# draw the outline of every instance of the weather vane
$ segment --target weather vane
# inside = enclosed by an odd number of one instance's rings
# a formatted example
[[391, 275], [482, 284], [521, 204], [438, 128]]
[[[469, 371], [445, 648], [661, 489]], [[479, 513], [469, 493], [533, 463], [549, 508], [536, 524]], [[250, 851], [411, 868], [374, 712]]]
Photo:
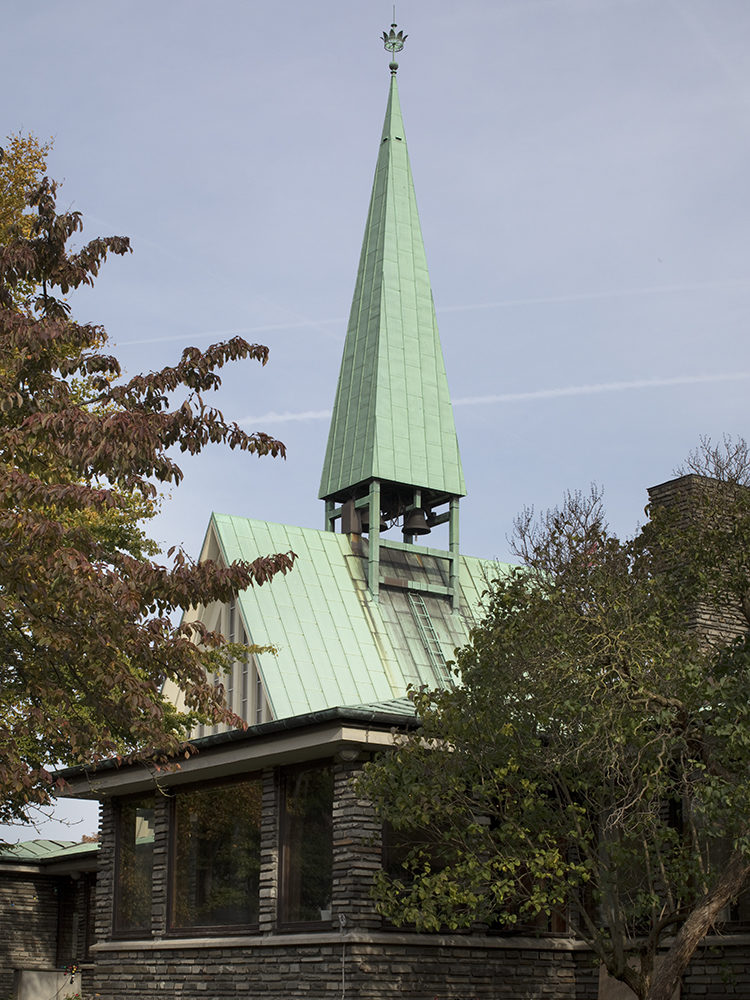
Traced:
[[[382, 37], [384, 48], [393, 54], [401, 51], [408, 36], [402, 31], [396, 31], [397, 25], [395, 22], [395, 4], [394, 7], [394, 23], [392, 23], [389, 32], [383, 32]], [[398, 63], [392, 60], [389, 66], [392, 74], [395, 74], [398, 68]]]

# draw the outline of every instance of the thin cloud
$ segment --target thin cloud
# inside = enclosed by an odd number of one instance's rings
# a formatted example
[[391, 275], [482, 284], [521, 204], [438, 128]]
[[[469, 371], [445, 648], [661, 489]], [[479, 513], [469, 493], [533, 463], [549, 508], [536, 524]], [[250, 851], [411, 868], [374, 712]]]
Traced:
[[[577, 385], [519, 392], [454, 398], [451, 403], [456, 406], [484, 405], [591, 395], [614, 392], [739, 381], [750, 379], [750, 371], [743, 372], [680, 376]], [[307, 422], [328, 419], [333, 415], [331, 409], [299, 411], [271, 411], [258, 416], [248, 416], [238, 421], [242, 425], [251, 425], [294, 422]]]
[[260, 325], [248, 328], [233, 328], [226, 330], [207, 331], [191, 334], [183, 334], [123, 341], [116, 340], [117, 346], [130, 346], [172, 342], [191, 343], [208, 339], [250, 335], [275, 331], [318, 327], [328, 324], [345, 322], [339, 319], [333, 320], [309, 320]]
[[[643, 296], [682, 293], [698, 290], [718, 290], [748, 286], [748, 279], [727, 279], [713, 281], [588, 291], [550, 296], [540, 296], [442, 306], [436, 309], [438, 315], [445, 313], [477, 311], [531, 305], [559, 304]], [[318, 328], [324, 333], [326, 327], [336, 326], [340, 328], [342, 338], [347, 319], [343, 317], [263, 324], [247, 328], [237, 328], [146, 338], [134, 340], [116, 340], [117, 346], [133, 346], [175, 342], [189, 343], [238, 335], [244, 336], [279, 331]]]
[[331, 418], [332, 412], [329, 408], [329, 410], [312, 410], [296, 412], [285, 411], [283, 412], [271, 411], [267, 413], [256, 417], [252, 416], [245, 417], [237, 422], [241, 425], [253, 424], [254, 425], [261, 424], [295, 422], [304, 422]]
[[747, 286], [748, 279], [727, 279], [713, 281], [624, 288], [563, 294], [554, 296], [541, 296], [500, 300], [480, 303], [441, 307], [438, 312], [456, 312], [531, 305], [559, 304], [608, 299], [679, 293], [697, 290], [717, 290]]
[[604, 383], [597, 383], [520, 392], [458, 398], [452, 401], [454, 406], [471, 405], [482, 405], [540, 399], [548, 399], [564, 397], [573, 397], [605, 393], [688, 385], [738, 381], [750, 379], [750, 372], [729, 373], [698, 375], [690, 375], [661, 378], [642, 379]]

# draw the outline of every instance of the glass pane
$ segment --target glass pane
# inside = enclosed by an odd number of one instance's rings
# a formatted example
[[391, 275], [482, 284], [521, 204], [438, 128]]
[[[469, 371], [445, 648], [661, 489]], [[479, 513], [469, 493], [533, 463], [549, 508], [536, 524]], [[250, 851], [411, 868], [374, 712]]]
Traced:
[[316, 768], [289, 772], [285, 775], [283, 813], [284, 858], [282, 896], [282, 919], [289, 923], [329, 920], [331, 915], [332, 866], [332, 826], [333, 776], [330, 768]]
[[175, 800], [175, 832], [172, 881], [173, 889], [172, 927], [183, 928], [256, 924], [258, 919], [260, 856], [261, 780], [255, 779], [245, 782], [177, 793]]
[[119, 931], [132, 931], [149, 932], [151, 927], [151, 905], [154, 829], [154, 799], [150, 796], [141, 799], [124, 801], [119, 808], [117, 843], [115, 929]]

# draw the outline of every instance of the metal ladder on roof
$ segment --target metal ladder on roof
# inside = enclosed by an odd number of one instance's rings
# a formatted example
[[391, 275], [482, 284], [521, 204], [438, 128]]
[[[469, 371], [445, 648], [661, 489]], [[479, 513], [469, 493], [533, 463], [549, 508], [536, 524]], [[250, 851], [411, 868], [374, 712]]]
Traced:
[[423, 644], [426, 650], [437, 681], [444, 686], [451, 686], [453, 682], [438, 636], [428, 610], [420, 594], [409, 591], [408, 596], [409, 604]]

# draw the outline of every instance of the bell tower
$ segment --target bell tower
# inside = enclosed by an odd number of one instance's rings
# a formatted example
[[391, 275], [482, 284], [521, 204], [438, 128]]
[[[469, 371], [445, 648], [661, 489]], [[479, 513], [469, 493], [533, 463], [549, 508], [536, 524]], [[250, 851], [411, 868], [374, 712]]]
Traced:
[[[402, 50], [407, 36], [394, 23], [382, 39], [391, 57], [388, 100], [322, 474], [319, 497], [325, 501], [325, 525], [328, 530], [367, 536], [368, 580], [370, 595], [377, 601], [381, 582], [380, 547], [421, 548], [416, 542], [442, 522], [449, 526], [449, 586], [437, 588], [458, 608], [459, 500], [466, 492], [415, 195], [398, 92], [396, 54]], [[383, 537], [400, 529], [402, 542]]]

